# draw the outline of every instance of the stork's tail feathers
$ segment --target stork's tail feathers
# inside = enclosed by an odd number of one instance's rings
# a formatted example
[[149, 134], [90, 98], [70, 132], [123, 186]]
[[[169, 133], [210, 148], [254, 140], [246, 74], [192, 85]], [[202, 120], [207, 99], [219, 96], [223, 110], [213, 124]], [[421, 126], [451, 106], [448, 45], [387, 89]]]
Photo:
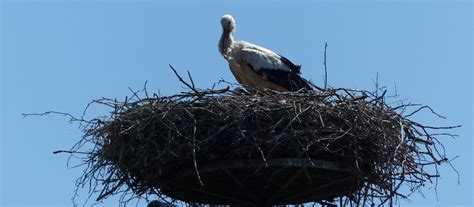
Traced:
[[313, 84], [309, 81], [299, 76], [298, 77], [296, 80], [292, 80], [291, 89], [291, 91], [298, 91], [302, 89], [305, 89], [307, 91], [312, 91], [313, 89]]
[[283, 56], [279, 55], [280, 56], [280, 60], [286, 65], [293, 71], [297, 73], [298, 74], [300, 74], [301, 69], [301, 65], [296, 65], [294, 64], [288, 59]]
[[301, 72], [301, 67], [303, 66], [299, 65], [294, 65], [296, 66], [293, 70], [298, 74], [302, 73]]

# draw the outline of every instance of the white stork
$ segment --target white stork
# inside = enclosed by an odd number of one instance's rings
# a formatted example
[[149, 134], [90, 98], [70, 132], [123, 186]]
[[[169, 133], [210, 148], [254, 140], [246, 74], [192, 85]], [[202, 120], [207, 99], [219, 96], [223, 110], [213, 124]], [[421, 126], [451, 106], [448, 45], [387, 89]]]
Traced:
[[245, 86], [257, 89], [269, 88], [278, 91], [297, 91], [303, 88], [311, 91], [311, 87], [308, 82], [299, 75], [300, 74], [301, 66], [293, 64], [290, 60], [274, 52], [262, 47], [243, 41], [234, 41], [233, 35], [234, 35], [236, 26], [235, 21], [231, 15], [224, 15], [221, 20], [223, 32], [219, 42], [219, 51], [228, 62], [231, 70], [237, 81]]

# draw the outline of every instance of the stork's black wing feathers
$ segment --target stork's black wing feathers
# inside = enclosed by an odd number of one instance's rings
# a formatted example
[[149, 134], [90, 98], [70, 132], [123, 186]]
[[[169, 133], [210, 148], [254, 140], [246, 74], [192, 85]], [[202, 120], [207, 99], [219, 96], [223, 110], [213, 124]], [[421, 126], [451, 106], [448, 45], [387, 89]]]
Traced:
[[297, 91], [303, 88], [307, 89], [308, 90], [312, 90], [312, 88], [306, 80], [301, 77], [294, 71], [287, 71], [271, 69], [267, 69], [261, 68], [263, 69], [260, 69], [259, 73], [265, 77], [270, 81], [275, 83], [291, 91]]
[[293, 63], [288, 59], [283, 56], [278, 54], [280, 56], [280, 60], [293, 71], [297, 73], [298, 74], [299, 74], [301, 70], [301, 66], [300, 65], [296, 65]]

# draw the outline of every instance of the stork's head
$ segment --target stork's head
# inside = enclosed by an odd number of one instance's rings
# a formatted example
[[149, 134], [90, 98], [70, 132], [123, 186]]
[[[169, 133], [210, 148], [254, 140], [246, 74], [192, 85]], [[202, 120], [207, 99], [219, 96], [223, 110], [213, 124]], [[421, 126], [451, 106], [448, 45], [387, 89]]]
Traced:
[[235, 21], [233, 17], [231, 15], [227, 14], [223, 16], [221, 20], [221, 23], [223, 30], [230, 33], [230, 32], [234, 33], [233, 32], [235, 28]]
[[225, 14], [221, 19], [221, 25], [223, 29], [222, 35], [220, 40], [219, 43], [219, 50], [221, 54], [225, 57], [227, 57], [227, 55], [226, 55], [230, 50], [230, 48], [233, 42], [233, 35], [235, 31], [235, 22], [232, 16], [228, 14]]

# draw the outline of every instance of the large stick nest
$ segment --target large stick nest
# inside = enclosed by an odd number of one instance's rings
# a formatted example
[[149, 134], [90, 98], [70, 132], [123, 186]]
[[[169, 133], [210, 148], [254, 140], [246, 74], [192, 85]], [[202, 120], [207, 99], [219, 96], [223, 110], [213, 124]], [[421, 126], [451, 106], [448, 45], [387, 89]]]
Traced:
[[[227, 88], [219, 90], [198, 90], [193, 87], [191, 91], [171, 96], [157, 96], [141, 98], [135, 92], [133, 97], [124, 101], [101, 99], [93, 102], [110, 106], [112, 111], [109, 117], [83, 121], [85, 136], [70, 152], [77, 153], [89, 142], [95, 147], [84, 153], [85, 174], [78, 181], [78, 185], [91, 184], [92, 192], [97, 192], [99, 201], [117, 193], [131, 193], [135, 196], [151, 195], [168, 196], [186, 201], [186, 186], [201, 187], [209, 185], [211, 177], [205, 177], [205, 169], [218, 169], [211, 166], [237, 162], [250, 163], [260, 162], [260, 167], [247, 171], [228, 168], [226, 172], [231, 172], [233, 179], [245, 177], [251, 172], [263, 178], [271, 177], [283, 170], [264, 171], [276, 160], [307, 160], [310, 164], [295, 166], [299, 169], [304, 169], [304, 179], [297, 178], [291, 181], [301, 186], [305, 183], [328, 181], [341, 178], [338, 173], [348, 173], [351, 178], [349, 188], [330, 189], [337, 193], [323, 196], [308, 195], [300, 200], [287, 200], [286, 203], [309, 202], [334, 202], [334, 199], [364, 205], [368, 203], [380, 204], [399, 197], [404, 198], [428, 182], [434, 183], [439, 175], [436, 166], [448, 161], [441, 144], [431, 131], [454, 128], [426, 126], [408, 119], [422, 109], [431, 109], [426, 106], [417, 106], [410, 113], [405, 111], [414, 105], [399, 103], [395, 108], [385, 102], [385, 92], [379, 95], [365, 91], [342, 89], [331, 89], [302, 93], [288, 93], [265, 91], [254, 94], [237, 94]], [[334, 163], [335, 167], [323, 174], [324, 169], [318, 167], [318, 162]], [[187, 202], [203, 202], [204, 194], [199, 198], [189, 198]], [[289, 170], [283, 176], [289, 179], [296, 171]], [[188, 171], [188, 177], [171, 177]], [[181, 180], [181, 188], [169, 187]], [[313, 171], [311, 167], [316, 167], [320, 171]], [[258, 174], [259, 170], [265, 174]]]

